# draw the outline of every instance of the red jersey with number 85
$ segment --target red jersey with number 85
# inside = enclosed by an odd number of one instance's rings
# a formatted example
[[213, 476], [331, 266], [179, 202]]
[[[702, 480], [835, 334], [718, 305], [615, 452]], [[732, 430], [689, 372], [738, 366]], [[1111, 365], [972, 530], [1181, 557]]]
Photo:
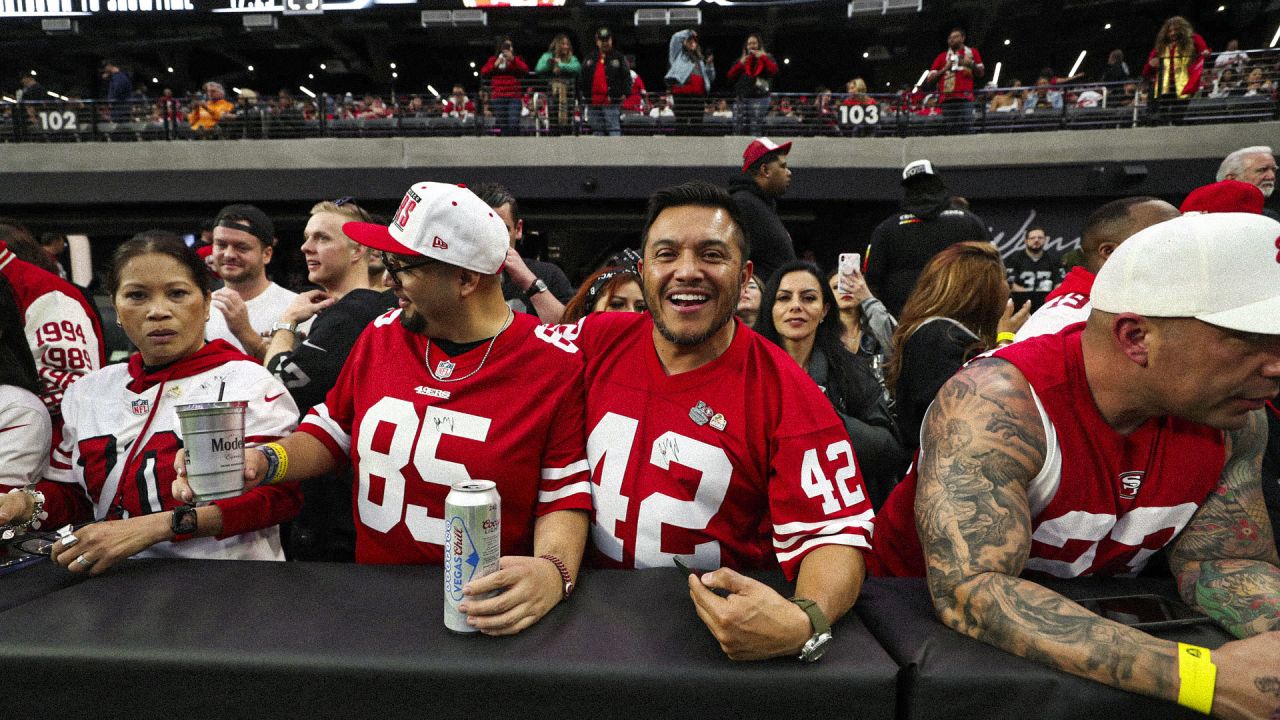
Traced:
[[[358, 339], [325, 401], [310, 411], [298, 429], [319, 439], [341, 463], [349, 457], [354, 470], [353, 509], [357, 538], [356, 559], [360, 563], [441, 564], [445, 529], [444, 500], [454, 483], [475, 479], [494, 480], [502, 501], [502, 554], [530, 555], [535, 517], [559, 510], [590, 510], [591, 500], [585, 455], [580, 357], [534, 337], [537, 319], [520, 312], [491, 345], [487, 342], [451, 358], [433, 343], [427, 358], [427, 338], [402, 327], [398, 309], [377, 318]], [[427, 362], [440, 379], [432, 377]]]
[[594, 314], [575, 326], [547, 326], [538, 332], [557, 335], [564, 344], [580, 348], [586, 356], [588, 451], [594, 500], [593, 561], [602, 567], [669, 567], [677, 555], [691, 567], [708, 570], [724, 566], [740, 570], [780, 566], [789, 580], [794, 579], [804, 555], [823, 544], [868, 548], [874, 519], [849, 438], [828, 400], [800, 367], [782, 350], [738, 322], [731, 346], [719, 358], [690, 372], [668, 377], [655, 353], [652, 318], [646, 314]]

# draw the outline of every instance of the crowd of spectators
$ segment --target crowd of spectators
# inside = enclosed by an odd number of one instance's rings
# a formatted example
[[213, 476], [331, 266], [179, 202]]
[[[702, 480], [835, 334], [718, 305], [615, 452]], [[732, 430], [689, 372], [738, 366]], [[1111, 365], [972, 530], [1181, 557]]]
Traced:
[[[678, 30], [669, 37], [668, 70], [660, 83], [647, 82], [633, 69], [634, 57], [622, 54], [609, 27], [596, 30], [593, 48], [576, 49], [567, 33], [557, 34], [536, 62], [525, 61], [509, 37], [498, 37], [493, 54], [478, 67], [479, 85], [470, 89], [459, 82], [447, 96], [431, 92], [388, 95], [355, 92], [298, 97], [286, 88], [267, 100], [250, 88], [236, 88], [232, 98], [218, 82], [206, 83], [199, 92], [180, 97], [167, 89], [152, 99], [112, 60], [103, 61], [104, 102], [96, 109], [102, 121], [158, 124], [169, 122], [200, 136], [214, 134], [222, 118], [267, 117], [286, 129], [312, 121], [377, 120], [391, 118], [453, 118], [466, 122], [478, 119], [503, 136], [528, 132], [620, 134], [619, 118], [667, 119], [681, 131], [761, 135], [764, 123], [796, 123], [806, 129], [795, 134], [867, 133], [883, 113], [925, 117], [939, 115], [956, 131], [971, 130], [976, 107], [990, 113], [1061, 113], [1066, 107], [1147, 107], [1154, 100], [1162, 102], [1164, 116], [1177, 121], [1190, 98], [1274, 97], [1280, 74], [1280, 52], [1242, 51], [1234, 38], [1215, 55], [1185, 19], [1173, 16], [1161, 27], [1148, 60], [1133, 68], [1120, 49], [1112, 50], [1101, 73], [1062, 76], [1045, 66], [1029, 84], [1017, 77], [983, 83], [988, 73], [978, 48], [967, 45], [964, 29], [955, 29], [919, 84], [871, 94], [863, 77], [848, 78], [841, 94], [821, 85], [801, 92], [779, 92], [784, 67], [767, 50], [760, 35], [750, 33], [720, 81], [714, 56], [704, 55], [697, 29]], [[53, 102], [34, 76], [23, 76], [15, 104], [0, 105], [0, 111], [11, 116], [21, 104]], [[78, 110], [84, 101], [73, 97], [64, 104]], [[35, 107], [27, 107], [28, 122], [35, 122]]]
[[[1264, 215], [1277, 170], [1271, 147], [1244, 147], [1223, 160], [1216, 182], [1190, 192], [1179, 209], [1149, 197], [1103, 204], [1086, 222], [1078, 267], [1045, 250], [1046, 229], [1032, 226], [1008, 262], [927, 158], [903, 167], [901, 206], [831, 272], [798, 258], [776, 205], [791, 182], [791, 144], [754, 138], [727, 190], [698, 180], [654, 192], [639, 247], [609, 258], [575, 290], [556, 265], [520, 255], [525, 219], [505, 186], [415, 183], [387, 222], [346, 198], [314, 204], [303, 237], [309, 287], [282, 288], [266, 276], [279, 242], [270, 216], [251, 204], [227, 205], [212, 221], [207, 264], [172, 231], [145, 231], [117, 248], [105, 284], [120, 326], [135, 350], [126, 363], [106, 364], [101, 321], [81, 290], [59, 276], [60, 236], [38, 242], [16, 222], [0, 222], [0, 415], [24, 442], [0, 445], [0, 523], [10, 533], [92, 520], [52, 542], [52, 558], [70, 571], [98, 575], [133, 556], [438, 564], [443, 558], [442, 493], [422, 489], [478, 476], [500, 478], [504, 508], [501, 570], [469, 580], [458, 608], [469, 628], [496, 635], [520, 633], [572, 594], [579, 567], [664, 567], [672, 556], [659, 536], [669, 532], [697, 571], [687, 581], [695, 610], [730, 659], [821, 658], [832, 623], [851, 609], [866, 573], [925, 577], [946, 625], [1014, 653], [1108, 685], [1197, 707], [1249, 705], [1242, 717], [1274, 717], [1280, 559], [1266, 513], [1280, 510], [1275, 458], [1280, 354], [1280, 270], [1275, 253], [1280, 224]], [[1023, 574], [1024, 568], [1063, 578], [1136, 573], [1164, 545], [1186, 601], [1242, 640], [1212, 650], [1225, 680], [1179, 674], [1179, 646], [1095, 615]], [[216, 399], [245, 403], [245, 493], [195, 505], [172, 405]], [[703, 71], [694, 37], [671, 44], [683, 80]], [[954, 36], [941, 72], [975, 72], [980, 63]], [[793, 598], [737, 572], [778, 568], [796, 587]], [[224, 102], [211, 83], [197, 113], [216, 122]], [[509, 45], [499, 42], [493, 66], [519, 67]], [[1047, 541], [1046, 528], [1091, 549]], [[1141, 667], [1144, 680], [1114, 667]]]

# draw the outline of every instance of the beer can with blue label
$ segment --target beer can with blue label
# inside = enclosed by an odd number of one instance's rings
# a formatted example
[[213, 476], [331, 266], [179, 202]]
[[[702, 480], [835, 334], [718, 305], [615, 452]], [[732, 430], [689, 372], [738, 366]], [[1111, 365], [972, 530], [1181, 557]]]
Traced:
[[[494, 482], [486, 480], [471, 480], [454, 484], [445, 501], [445, 533], [443, 553], [444, 579], [444, 621], [446, 628], [452, 631], [468, 633], [478, 631], [466, 623], [466, 615], [457, 609], [463, 598], [463, 587], [470, 581], [498, 570], [501, 553], [501, 501]], [[477, 597], [481, 599], [492, 597], [496, 592]]]

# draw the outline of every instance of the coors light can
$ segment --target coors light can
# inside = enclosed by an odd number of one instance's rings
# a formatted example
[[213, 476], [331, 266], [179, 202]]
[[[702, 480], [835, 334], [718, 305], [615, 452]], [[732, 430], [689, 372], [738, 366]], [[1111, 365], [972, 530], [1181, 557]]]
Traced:
[[[444, 581], [444, 622], [447, 629], [457, 632], [476, 632], [476, 628], [469, 626], [464, 613], [458, 611], [458, 605], [463, 599], [463, 588], [470, 580], [498, 571], [501, 552], [501, 501], [494, 482], [487, 480], [471, 480], [454, 484], [445, 501], [445, 533], [443, 553]], [[478, 597], [492, 597], [493, 593]]]

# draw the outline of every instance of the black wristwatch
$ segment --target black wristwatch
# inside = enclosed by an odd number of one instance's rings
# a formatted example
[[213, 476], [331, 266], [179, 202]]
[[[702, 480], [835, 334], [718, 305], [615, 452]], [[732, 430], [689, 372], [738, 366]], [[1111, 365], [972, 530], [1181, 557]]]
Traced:
[[173, 542], [187, 540], [193, 538], [197, 528], [197, 519], [196, 508], [192, 505], [182, 505], [174, 509], [171, 519], [171, 529], [174, 534]]
[[525, 291], [526, 296], [531, 296], [545, 292], [549, 289], [547, 285], [541, 278], [535, 278], [534, 282]]
[[793, 597], [788, 599], [799, 606], [808, 616], [813, 630], [813, 634], [802, 647], [798, 659], [807, 662], [814, 662], [821, 658], [833, 637], [831, 631], [829, 622], [816, 602], [807, 598]]

